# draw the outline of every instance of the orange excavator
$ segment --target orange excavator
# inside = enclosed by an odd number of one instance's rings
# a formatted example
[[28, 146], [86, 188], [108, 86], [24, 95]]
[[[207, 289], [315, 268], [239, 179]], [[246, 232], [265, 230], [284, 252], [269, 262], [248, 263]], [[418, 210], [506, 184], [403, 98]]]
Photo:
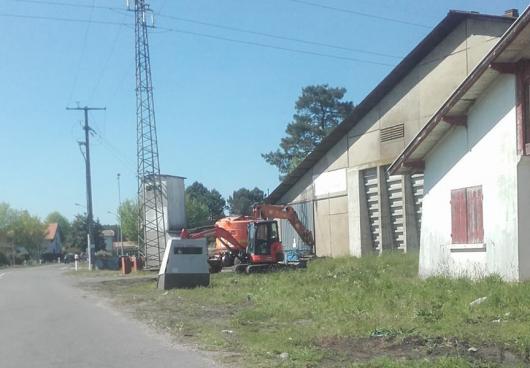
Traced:
[[279, 205], [261, 204], [253, 207], [252, 216], [229, 217], [219, 220], [213, 227], [197, 232], [190, 232], [184, 228], [181, 232], [181, 239], [195, 239], [207, 237], [216, 237], [216, 246], [214, 254], [208, 260], [211, 273], [219, 272], [225, 267], [235, 265], [236, 272], [243, 272], [250, 273], [277, 267], [293, 266], [304, 267], [306, 262], [302, 261], [292, 264], [286, 263], [283, 246], [279, 238], [278, 224], [276, 219], [287, 219], [303, 241], [312, 248], [314, 244], [313, 234], [300, 221], [296, 212], [292, 207]]

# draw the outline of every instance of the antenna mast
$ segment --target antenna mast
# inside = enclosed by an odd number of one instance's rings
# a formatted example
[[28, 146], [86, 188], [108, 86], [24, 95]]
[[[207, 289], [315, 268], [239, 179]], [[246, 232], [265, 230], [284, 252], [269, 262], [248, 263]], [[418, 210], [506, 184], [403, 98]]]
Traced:
[[[137, 163], [139, 222], [138, 243], [140, 251], [145, 258], [145, 266], [149, 269], [156, 269], [160, 267], [161, 261], [166, 243], [165, 217], [163, 208], [165, 196], [160, 175], [160, 171], [153, 94], [148, 37], [147, 27], [153, 27], [152, 11], [145, 0], [134, 0], [134, 9], [130, 9], [130, 4], [127, 0], [128, 8], [135, 12], [135, 49], [136, 71], [136, 104], [137, 126]], [[149, 19], [152, 23], [148, 26]]]

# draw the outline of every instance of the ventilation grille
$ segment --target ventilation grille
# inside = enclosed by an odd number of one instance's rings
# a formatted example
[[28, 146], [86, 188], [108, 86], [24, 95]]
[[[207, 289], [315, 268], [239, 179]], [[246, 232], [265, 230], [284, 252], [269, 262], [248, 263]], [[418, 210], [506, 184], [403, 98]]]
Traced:
[[385, 142], [401, 138], [405, 137], [404, 136], [404, 124], [399, 124], [394, 126], [386, 128], [380, 130], [380, 142]]

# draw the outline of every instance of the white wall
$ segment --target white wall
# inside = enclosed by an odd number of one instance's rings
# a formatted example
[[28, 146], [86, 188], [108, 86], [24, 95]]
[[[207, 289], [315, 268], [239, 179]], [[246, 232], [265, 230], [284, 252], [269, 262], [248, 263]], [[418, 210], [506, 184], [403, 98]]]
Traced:
[[[502, 75], [495, 80], [484, 95], [479, 98], [469, 112], [467, 127], [454, 127], [449, 132], [428, 155], [425, 161], [425, 192], [421, 233], [420, 264], [420, 275], [448, 274], [454, 276], [466, 276], [477, 277], [485, 274], [496, 273], [509, 280], [518, 280], [517, 191], [517, 166], [515, 104], [515, 78], [511, 75]], [[476, 245], [473, 249], [451, 245], [451, 214], [450, 197], [451, 189], [482, 185], [483, 197], [484, 247]]]
[[162, 179], [166, 187], [167, 194], [164, 206], [165, 218], [167, 226], [166, 225], [166, 230], [173, 230], [171, 231], [179, 230], [186, 227], [185, 198], [185, 192], [184, 179], [179, 177], [166, 177]]

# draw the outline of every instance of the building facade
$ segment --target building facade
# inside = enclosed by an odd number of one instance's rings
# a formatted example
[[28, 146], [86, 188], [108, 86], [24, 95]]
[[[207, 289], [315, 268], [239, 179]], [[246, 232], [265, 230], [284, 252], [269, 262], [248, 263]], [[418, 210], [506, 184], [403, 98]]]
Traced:
[[[420, 258], [420, 276], [441, 275], [475, 277], [496, 274], [507, 280], [530, 280], [530, 204], [530, 105], [530, 10], [527, 10], [505, 34], [418, 134], [390, 168], [390, 172], [405, 174], [418, 171], [419, 165], [424, 175], [424, 190]], [[407, 167], [407, 162], [416, 162], [417, 169]]]
[[[386, 169], [434, 113], [467, 76], [516, 19], [511, 16], [493, 16], [474, 13], [451, 11], [356, 108], [352, 115], [340, 124], [271, 194], [268, 199], [272, 203], [290, 204], [295, 208], [304, 224], [314, 232], [317, 256], [356, 256], [389, 250], [402, 250], [417, 249], [419, 245], [423, 190], [423, 174], [388, 175]], [[303, 243], [289, 228], [287, 223], [281, 221], [282, 242], [287, 245]]]

